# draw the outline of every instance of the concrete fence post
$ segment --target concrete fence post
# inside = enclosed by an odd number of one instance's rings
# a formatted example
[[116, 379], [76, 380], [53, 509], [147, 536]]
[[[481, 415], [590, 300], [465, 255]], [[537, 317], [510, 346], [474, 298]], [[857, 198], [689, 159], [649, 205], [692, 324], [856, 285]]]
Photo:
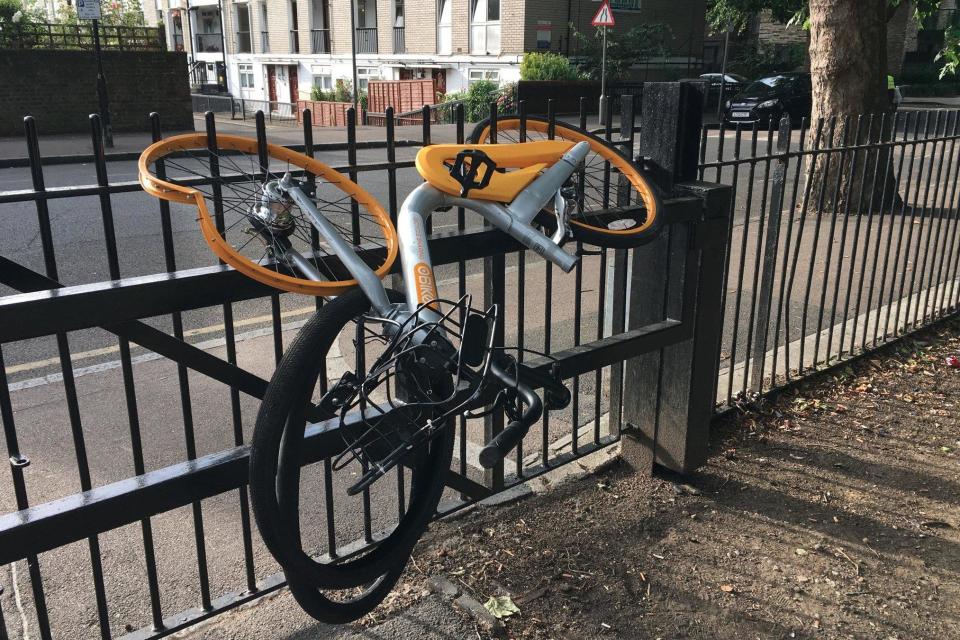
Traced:
[[652, 472], [655, 463], [680, 473], [690, 473], [706, 461], [710, 421], [715, 407], [717, 368], [723, 318], [720, 306], [723, 268], [726, 252], [726, 223], [731, 193], [730, 187], [696, 181], [702, 120], [703, 95], [696, 85], [683, 83], [645, 83], [641, 111], [640, 149], [649, 173], [668, 198], [696, 198], [702, 201], [700, 215], [681, 223], [669, 224], [656, 240], [632, 252], [629, 265], [628, 330], [667, 319], [681, 320], [688, 328], [690, 338], [680, 343], [628, 361], [624, 368], [623, 391], [623, 457], [638, 470]]

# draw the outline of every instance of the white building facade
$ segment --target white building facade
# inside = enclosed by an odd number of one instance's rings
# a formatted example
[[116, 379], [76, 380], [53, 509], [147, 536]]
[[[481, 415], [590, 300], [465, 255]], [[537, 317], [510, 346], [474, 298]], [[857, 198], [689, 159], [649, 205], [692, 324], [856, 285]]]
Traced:
[[169, 49], [187, 51], [191, 65], [191, 82], [213, 91], [226, 83], [226, 91], [239, 98], [285, 102], [309, 99], [313, 85], [330, 91], [339, 80], [352, 81], [352, 47], [356, 47], [358, 85], [365, 90], [369, 81], [432, 78], [439, 94], [464, 90], [480, 78], [502, 83], [517, 81], [523, 50], [523, 0], [143, 0], [157, 3], [154, 11], [144, 11], [150, 21], [164, 25]]

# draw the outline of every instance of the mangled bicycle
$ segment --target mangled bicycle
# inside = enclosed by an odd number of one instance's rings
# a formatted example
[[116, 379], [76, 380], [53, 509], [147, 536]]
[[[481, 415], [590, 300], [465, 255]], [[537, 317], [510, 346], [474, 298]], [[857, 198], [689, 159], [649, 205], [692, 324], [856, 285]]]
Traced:
[[[221, 260], [248, 276], [277, 289], [326, 298], [284, 354], [263, 397], [251, 443], [249, 484], [255, 518], [267, 548], [282, 567], [295, 598], [308, 613], [323, 621], [338, 623], [357, 619], [379, 604], [397, 581], [439, 503], [453, 455], [456, 419], [501, 409], [511, 421], [479, 451], [479, 464], [489, 469], [502, 461], [546, 410], [563, 409], [571, 397], [556, 369], [546, 372], [524, 366], [515, 352], [494, 340], [503, 309], [476, 307], [468, 294], [456, 299], [441, 299], [431, 260], [427, 229], [432, 214], [455, 207], [469, 210], [568, 273], [580, 258], [561, 246], [570, 239], [602, 247], [635, 247], [652, 237], [659, 227], [658, 195], [631, 160], [590, 133], [560, 123], [507, 117], [496, 122], [496, 145], [488, 122], [477, 125], [469, 144], [424, 146], [416, 156], [416, 168], [424, 180], [402, 203], [395, 226], [381, 205], [356, 183], [319, 161], [282, 147], [234, 136], [195, 134], [171, 137], [146, 148], [140, 160], [140, 183], [149, 194], [195, 209], [205, 241]], [[400, 255], [404, 292], [389, 289], [381, 282]], [[376, 491], [379, 479], [395, 474], [398, 494]], [[350, 511], [364, 513], [361, 524], [333, 517]], [[322, 472], [315, 478], [308, 463], [319, 463]]]

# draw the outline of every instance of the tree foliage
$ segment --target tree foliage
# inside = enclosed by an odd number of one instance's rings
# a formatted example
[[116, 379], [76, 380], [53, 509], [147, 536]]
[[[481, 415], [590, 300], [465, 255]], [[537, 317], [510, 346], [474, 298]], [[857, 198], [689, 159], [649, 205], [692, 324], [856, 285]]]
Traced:
[[572, 64], [569, 58], [553, 52], [528, 52], [523, 55], [520, 67], [520, 80], [546, 81], [579, 80], [585, 75]]
[[[809, 4], [807, 0], [714, 0], [707, 13], [707, 21], [713, 31], [720, 32], [730, 29], [738, 33], [743, 32], [749, 25], [751, 18], [764, 11], [768, 11], [774, 20], [783, 24], [809, 27]], [[936, 58], [943, 62], [941, 77], [955, 74], [960, 68], [960, 31], [950, 26], [945, 33], [944, 47]], [[911, 4], [914, 18], [919, 28], [923, 28], [927, 20], [935, 15], [940, 9], [941, 0], [913, 0]], [[896, 10], [908, 0], [887, 0], [887, 20], [893, 17]]]
[[[636, 26], [622, 34], [610, 29], [607, 34], [607, 52], [606, 65], [608, 78], [617, 79], [624, 79], [628, 77], [631, 66], [644, 62], [652, 58], [663, 57], [669, 54], [667, 43], [672, 35], [669, 28], [662, 24], [646, 24]], [[602, 28], [598, 28], [592, 33], [585, 34], [575, 30], [574, 34], [579, 43], [579, 65], [586, 77], [600, 80], [603, 43]]]

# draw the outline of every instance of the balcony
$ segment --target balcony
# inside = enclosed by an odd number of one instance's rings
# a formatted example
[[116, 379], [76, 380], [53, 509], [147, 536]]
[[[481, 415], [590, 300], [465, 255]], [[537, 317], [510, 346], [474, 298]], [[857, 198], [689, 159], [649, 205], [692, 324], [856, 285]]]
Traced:
[[329, 29], [311, 29], [311, 52], [314, 54], [329, 54], [331, 50], [330, 47], [330, 33]]
[[222, 33], [203, 33], [196, 35], [196, 49], [195, 53], [215, 53], [222, 52]]
[[393, 27], [393, 47], [394, 53], [405, 53], [405, 38], [404, 27]]
[[261, 31], [261, 53], [268, 53], [270, 50], [269, 35], [269, 31]]
[[251, 33], [248, 31], [238, 31], [236, 34], [236, 53], [252, 53]]
[[377, 36], [377, 28], [356, 28], [356, 53], [378, 53]]

